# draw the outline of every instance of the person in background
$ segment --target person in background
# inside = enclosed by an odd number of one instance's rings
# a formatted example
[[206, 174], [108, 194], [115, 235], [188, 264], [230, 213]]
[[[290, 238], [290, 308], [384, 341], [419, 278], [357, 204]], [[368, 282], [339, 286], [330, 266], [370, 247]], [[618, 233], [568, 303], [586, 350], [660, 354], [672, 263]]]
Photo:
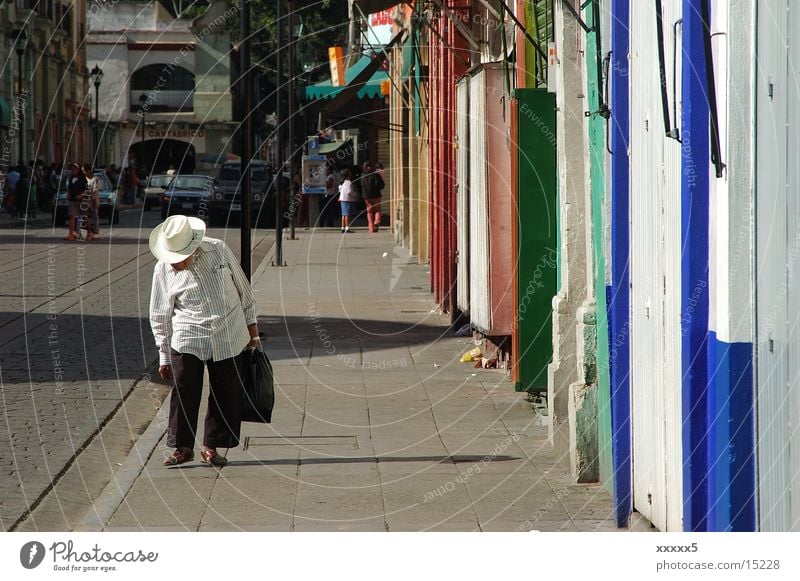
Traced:
[[81, 201], [86, 192], [87, 182], [85, 175], [81, 171], [80, 166], [76, 163], [71, 163], [70, 168], [71, 174], [67, 181], [67, 197], [70, 205], [69, 220], [69, 231], [68, 236], [63, 240], [73, 241], [78, 239], [78, 233], [77, 229], [78, 223], [78, 219], [81, 214]]
[[6, 185], [7, 209], [12, 217], [16, 217], [17, 213], [17, 202], [16, 187], [20, 177], [19, 168], [13, 165], [9, 170], [9, 171], [6, 177]]
[[28, 192], [28, 196], [26, 212], [27, 217], [35, 219], [38, 207], [39, 207], [39, 177], [37, 174], [37, 166], [34, 166], [33, 171], [29, 174], [28, 183], [29, 181]]
[[16, 184], [16, 216], [24, 219], [28, 216], [31, 210], [28, 206], [29, 202], [29, 196], [31, 187], [31, 183], [28, 177], [28, 170], [23, 166], [18, 167], [19, 178]]
[[373, 170], [371, 162], [365, 161], [363, 165], [363, 174], [361, 180], [361, 191], [365, 202], [369, 231], [375, 233], [379, 231], [379, 227], [381, 223], [381, 210], [382, 196], [381, 191], [385, 186], [384, 182], [379, 173]]
[[354, 188], [351, 179], [351, 172], [347, 168], [342, 174], [342, 181], [339, 187], [339, 200], [341, 208], [341, 233], [348, 233], [353, 232], [350, 228], [350, 220], [354, 212], [358, 197], [357, 193]]
[[108, 179], [112, 186], [112, 188], [116, 190], [119, 184], [118, 183], [119, 175], [116, 167], [113, 163], [109, 165], [106, 171], [106, 175]]
[[322, 197], [321, 212], [320, 214], [319, 225], [323, 227], [331, 227], [335, 226], [335, 220], [337, 213], [337, 181], [334, 169], [330, 164], [326, 168], [326, 178], [325, 193]]
[[100, 238], [99, 227], [99, 202], [100, 182], [97, 176], [96, 177], [90, 164], [85, 164], [83, 168], [87, 183], [88, 213], [87, 240], [96, 240]]
[[143, 190], [146, 180], [144, 167], [142, 167], [138, 170], [132, 166], [131, 171], [131, 184], [132, 190], [130, 203], [135, 203], [135, 199], [143, 199]]

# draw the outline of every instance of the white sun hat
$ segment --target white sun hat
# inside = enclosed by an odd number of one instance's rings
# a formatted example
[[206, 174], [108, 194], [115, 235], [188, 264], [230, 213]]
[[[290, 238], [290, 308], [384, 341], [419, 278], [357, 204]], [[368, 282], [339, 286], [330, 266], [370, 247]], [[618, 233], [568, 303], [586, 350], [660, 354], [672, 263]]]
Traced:
[[173, 264], [181, 262], [194, 253], [202, 241], [206, 230], [205, 222], [198, 218], [181, 215], [169, 216], [162, 224], [154, 228], [149, 237], [149, 244], [151, 252], [157, 259], [166, 263]]

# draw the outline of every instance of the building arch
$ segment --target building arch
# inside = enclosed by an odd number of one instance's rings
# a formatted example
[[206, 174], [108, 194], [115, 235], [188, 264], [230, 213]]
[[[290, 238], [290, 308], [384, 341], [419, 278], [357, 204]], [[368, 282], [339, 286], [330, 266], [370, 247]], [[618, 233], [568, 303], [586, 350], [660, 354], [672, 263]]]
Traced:
[[[167, 64], [151, 64], [140, 68], [132, 73], [130, 80], [131, 111], [138, 111], [143, 108], [147, 112], [192, 112], [195, 87], [195, 75], [187, 69], [172, 63]], [[143, 106], [141, 96], [145, 98]]]

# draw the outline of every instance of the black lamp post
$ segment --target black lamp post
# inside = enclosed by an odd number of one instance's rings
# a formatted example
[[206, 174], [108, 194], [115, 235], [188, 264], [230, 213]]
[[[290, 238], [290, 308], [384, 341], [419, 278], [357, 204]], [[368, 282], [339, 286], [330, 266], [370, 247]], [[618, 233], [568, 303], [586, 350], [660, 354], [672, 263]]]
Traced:
[[140, 111], [142, 127], [141, 136], [139, 159], [139, 168], [144, 167], [144, 158], [145, 148], [144, 144], [145, 140], [145, 124], [146, 126], [145, 117], [146, 110], [145, 106], [147, 102], [148, 98], [146, 94], [142, 93], [138, 98], [140, 105]]
[[94, 153], [95, 165], [97, 165], [97, 161], [100, 154], [99, 127], [99, 89], [103, 75], [103, 71], [96, 64], [90, 73], [90, 77], [95, 88], [95, 112], [94, 135], [94, 141], [95, 149]]
[[17, 105], [19, 113], [19, 157], [24, 163], [25, 155], [25, 101], [23, 97], [23, 58], [26, 50], [28, 38], [25, 29], [18, 29], [15, 34], [15, 51], [18, 56], [18, 100]]

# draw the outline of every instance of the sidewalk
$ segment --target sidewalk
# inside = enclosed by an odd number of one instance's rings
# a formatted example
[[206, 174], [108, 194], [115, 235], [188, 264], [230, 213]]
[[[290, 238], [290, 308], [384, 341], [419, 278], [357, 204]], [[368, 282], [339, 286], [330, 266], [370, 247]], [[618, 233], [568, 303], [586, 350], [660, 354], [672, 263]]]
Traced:
[[362, 229], [344, 237], [337, 231], [298, 231], [299, 241], [284, 241], [286, 268], [271, 268], [268, 257], [252, 277], [268, 351], [276, 371], [276, 406], [273, 425], [243, 424], [241, 447], [226, 452], [230, 463], [220, 471], [195, 462], [167, 469], [160, 464], [165, 453], [163, 417], [157, 418], [128, 459], [116, 486], [109, 486], [83, 527], [90, 530], [311, 531], [597, 531], [614, 531], [610, 495], [598, 485], [575, 485], [557, 462], [547, 440], [547, 429], [501, 370], [477, 370], [457, 358], [472, 346], [470, 339], [452, 337], [446, 317], [433, 312], [426, 266], [415, 264], [386, 232], [372, 236]]
[[28, 226], [48, 224], [52, 224], [52, 218], [49, 213], [37, 212], [37, 217], [24, 219], [12, 217], [8, 212], [2, 210], [0, 213], [0, 230], [4, 229], [23, 228], [27, 225]]

